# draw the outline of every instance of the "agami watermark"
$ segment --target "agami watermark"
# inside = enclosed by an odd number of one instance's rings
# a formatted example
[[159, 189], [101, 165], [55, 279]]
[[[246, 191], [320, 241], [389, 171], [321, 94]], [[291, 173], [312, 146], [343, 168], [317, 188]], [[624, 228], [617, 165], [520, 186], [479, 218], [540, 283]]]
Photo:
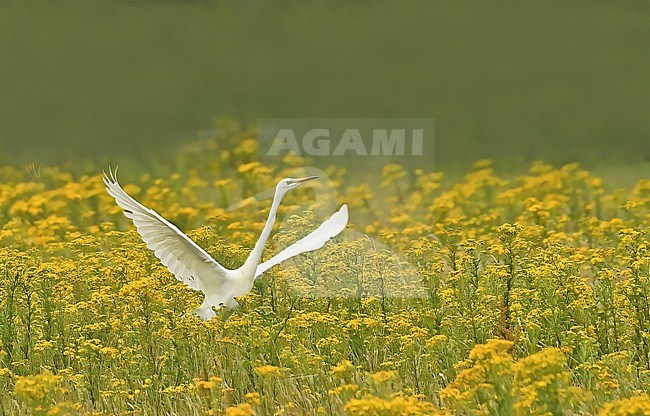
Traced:
[[258, 119], [258, 127], [260, 142], [260, 152], [264, 156], [270, 157], [283, 156], [289, 153], [315, 157], [340, 156], [370, 156], [415, 157], [432, 154], [434, 148], [435, 130], [435, 123], [433, 118], [405, 118], [401, 119], [371, 118], [352, 119], [348, 118], [319, 118], [317, 119]]

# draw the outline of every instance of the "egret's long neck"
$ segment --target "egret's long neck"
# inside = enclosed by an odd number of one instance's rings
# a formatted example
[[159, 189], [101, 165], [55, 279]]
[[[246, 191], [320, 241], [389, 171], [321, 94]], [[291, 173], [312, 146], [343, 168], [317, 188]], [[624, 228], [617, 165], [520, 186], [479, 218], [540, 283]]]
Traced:
[[260, 236], [252, 251], [242, 267], [242, 269], [250, 269], [254, 273], [261, 259], [265, 245], [272, 231], [278, 208], [284, 195], [284, 192], [280, 193], [276, 192], [267, 220]]

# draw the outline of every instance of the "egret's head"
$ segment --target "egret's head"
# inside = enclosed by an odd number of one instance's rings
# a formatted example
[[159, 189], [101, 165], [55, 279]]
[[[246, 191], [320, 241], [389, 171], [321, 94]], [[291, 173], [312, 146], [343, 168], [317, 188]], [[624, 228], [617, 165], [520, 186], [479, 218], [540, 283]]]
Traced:
[[290, 190], [295, 188], [304, 183], [308, 181], [313, 180], [318, 178], [318, 176], [309, 176], [302, 178], [285, 178], [279, 181], [276, 188], [276, 192], [284, 194]]

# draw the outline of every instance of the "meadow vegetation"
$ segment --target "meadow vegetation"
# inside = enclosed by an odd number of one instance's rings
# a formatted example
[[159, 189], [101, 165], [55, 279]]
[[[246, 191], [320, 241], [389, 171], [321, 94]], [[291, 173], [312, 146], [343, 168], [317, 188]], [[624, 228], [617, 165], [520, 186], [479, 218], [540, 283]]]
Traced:
[[[333, 166], [324, 170], [338, 193], [338, 202], [350, 205], [350, 228], [323, 249], [269, 271], [240, 302], [242, 306], [205, 323], [187, 313], [201, 303], [201, 296], [177, 282], [152, 254], [105, 190], [99, 174], [79, 177], [55, 166], [27, 172], [0, 167], [0, 413], [7, 415], [119, 414], [124, 415], [302, 415], [306, 414], [391, 415], [641, 415], [650, 413], [650, 257], [647, 230], [650, 220], [650, 180], [641, 180], [631, 190], [605, 190], [601, 180], [574, 164], [557, 167], [535, 162], [525, 176], [507, 180], [497, 176], [490, 161], [479, 161], [462, 180], [449, 184], [441, 172], [407, 169], [397, 164], [386, 165], [379, 181], [350, 185], [345, 169]], [[178, 156], [174, 174], [134, 176], [121, 171], [126, 191], [179, 226], [226, 267], [241, 265], [261, 230], [271, 202], [252, 198], [309, 161], [291, 155], [275, 165], [257, 160], [256, 141], [243, 130], [221, 140], [204, 140]], [[278, 231], [265, 257], [316, 227], [332, 210], [308, 188], [291, 192], [281, 207]], [[226, 208], [242, 199], [247, 202], [234, 211]], [[399, 275], [408, 268], [417, 280]]]

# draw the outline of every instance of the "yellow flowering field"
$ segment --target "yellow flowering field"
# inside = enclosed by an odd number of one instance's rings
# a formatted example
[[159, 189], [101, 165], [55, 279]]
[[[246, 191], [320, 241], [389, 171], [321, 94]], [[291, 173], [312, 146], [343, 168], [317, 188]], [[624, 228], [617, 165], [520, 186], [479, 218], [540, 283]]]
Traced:
[[[397, 164], [386, 164], [380, 178], [354, 182], [354, 175], [337, 166], [324, 169], [328, 180], [290, 193], [281, 206], [277, 229], [265, 258], [309, 232], [333, 212], [332, 205], [348, 203], [351, 217], [347, 231], [321, 249], [268, 271], [235, 311], [223, 311], [206, 323], [187, 313], [201, 304], [201, 296], [174, 279], [146, 247], [132, 225], [104, 189], [100, 173], [84, 177], [54, 166], [26, 171], [0, 167], [0, 414], [13, 415], [572, 415], [650, 415], [650, 257], [647, 230], [650, 223], [650, 180], [643, 180], [630, 189], [609, 192], [598, 178], [574, 164], [557, 168], [535, 162], [526, 175], [512, 179], [498, 178], [490, 161], [481, 161], [461, 180], [449, 181], [439, 172], [407, 169]], [[238, 267], [253, 247], [266, 218], [271, 201], [255, 197], [308, 161], [292, 156], [275, 165], [258, 161], [255, 141], [239, 131], [229, 140], [203, 141], [179, 155], [173, 166], [152, 168], [148, 175], [123, 166], [120, 177], [126, 191], [176, 224], [225, 266]], [[330, 198], [315, 198], [326, 181], [335, 191]]]

